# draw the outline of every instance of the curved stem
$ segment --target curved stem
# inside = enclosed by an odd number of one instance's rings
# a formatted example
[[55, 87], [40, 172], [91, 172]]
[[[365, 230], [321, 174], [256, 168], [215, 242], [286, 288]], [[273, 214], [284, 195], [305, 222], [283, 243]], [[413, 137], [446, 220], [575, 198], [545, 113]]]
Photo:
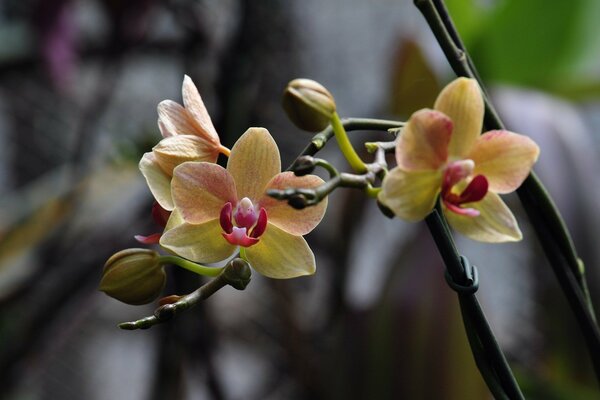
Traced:
[[210, 267], [204, 266], [182, 258], [177, 256], [168, 255], [160, 256], [159, 261], [162, 264], [171, 264], [176, 265], [183, 268], [200, 275], [211, 277], [215, 277], [219, 275], [225, 267], [217, 268], [219, 267]]
[[363, 173], [367, 172], [367, 168], [365, 164], [357, 154], [349, 139], [342, 123], [337, 113], [334, 112], [331, 119], [331, 125], [340, 149], [342, 153], [356, 173]]

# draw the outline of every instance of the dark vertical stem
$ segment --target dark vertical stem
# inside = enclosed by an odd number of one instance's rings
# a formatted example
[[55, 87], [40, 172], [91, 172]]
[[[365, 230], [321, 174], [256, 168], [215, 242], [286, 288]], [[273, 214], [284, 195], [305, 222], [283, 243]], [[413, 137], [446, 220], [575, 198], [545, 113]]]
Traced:
[[[583, 333], [592, 361], [598, 382], [600, 382], [600, 334], [587, 286], [583, 264], [577, 255], [573, 242], [560, 214], [554, 203], [535, 173], [531, 172], [517, 192], [525, 210], [532, 223], [544, 251]], [[487, 129], [504, 129], [504, 125], [487, 96], [484, 86], [475, 69], [446, 10], [442, 0], [415, 0], [415, 4], [427, 21], [451, 66], [457, 75], [476, 79], [483, 90], [485, 105], [485, 115], [484, 124]]]

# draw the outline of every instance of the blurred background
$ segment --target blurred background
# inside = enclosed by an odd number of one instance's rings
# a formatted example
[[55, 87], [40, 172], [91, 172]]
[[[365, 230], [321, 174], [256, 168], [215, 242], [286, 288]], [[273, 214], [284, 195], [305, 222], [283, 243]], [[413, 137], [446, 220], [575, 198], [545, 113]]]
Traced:
[[[139, 247], [132, 236], [156, 231], [149, 212], [153, 200], [137, 167], [138, 159], [160, 139], [155, 106], [164, 98], [181, 102], [182, 75], [190, 74], [199, 89], [224, 144], [230, 147], [248, 126], [267, 126], [280, 146], [284, 166], [289, 164], [311, 138], [287, 121], [278, 103], [284, 86], [296, 76], [319, 80], [335, 95], [340, 116], [406, 119], [414, 110], [432, 105], [438, 90], [454, 77], [424, 20], [411, 1], [373, 0], [283, 1], [209, 0], [3, 0], [0, 4], [0, 386], [5, 399], [141, 399], [486, 399], [491, 397], [476, 368], [466, 340], [455, 294], [445, 285], [442, 262], [424, 225], [386, 219], [359, 191], [341, 190], [332, 194], [325, 221], [307, 237], [317, 257], [317, 275], [290, 281], [271, 281], [256, 274], [244, 292], [227, 287], [170, 323], [135, 332], [118, 330], [117, 323], [150, 315], [156, 304], [137, 307], [122, 304], [97, 291], [103, 264], [110, 255], [123, 248]], [[599, 247], [600, 199], [600, 2], [593, 0], [562, 2], [503, 0], [451, 0], [447, 4], [505, 122], [511, 130], [531, 136], [541, 145], [541, 157], [535, 168], [560, 207], [586, 265], [593, 299], [600, 305]], [[457, 237], [459, 247], [480, 270], [479, 299], [528, 399], [598, 399], [598, 388], [576, 323], [515, 197], [507, 196], [525, 235], [519, 244], [485, 245]], [[171, 269], [166, 294], [191, 292], [202, 283], [196, 275]], [[320, 154], [342, 169], [348, 168], [333, 142]], [[361, 131], [353, 136], [358, 143], [386, 136]]]

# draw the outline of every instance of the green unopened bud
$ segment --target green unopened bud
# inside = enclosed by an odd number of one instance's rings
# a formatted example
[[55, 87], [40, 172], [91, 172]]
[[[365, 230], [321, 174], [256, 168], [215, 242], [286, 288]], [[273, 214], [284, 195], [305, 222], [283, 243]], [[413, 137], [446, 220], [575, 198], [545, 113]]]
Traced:
[[251, 278], [251, 270], [249, 264], [244, 260], [240, 258], [235, 258], [228, 264], [224, 270], [221, 275], [225, 282], [236, 289], [240, 290], [244, 290], [249, 283]]
[[302, 156], [297, 158], [293, 164], [291, 169], [296, 176], [302, 176], [310, 174], [314, 171], [316, 166], [316, 162], [314, 158], [310, 156]]
[[299, 128], [311, 132], [319, 132], [326, 128], [329, 124], [333, 114], [336, 110], [336, 106], [334, 98], [326, 88], [317, 82], [309, 79], [295, 79], [290, 82], [286, 88], [283, 95], [282, 102], [283, 107], [291, 121]]
[[108, 295], [122, 302], [133, 305], [138, 305], [150, 303], [159, 296], [166, 282], [166, 275], [159, 261], [160, 256], [157, 252], [147, 249], [133, 248], [120, 251], [109, 258], [105, 264], [99, 289]]

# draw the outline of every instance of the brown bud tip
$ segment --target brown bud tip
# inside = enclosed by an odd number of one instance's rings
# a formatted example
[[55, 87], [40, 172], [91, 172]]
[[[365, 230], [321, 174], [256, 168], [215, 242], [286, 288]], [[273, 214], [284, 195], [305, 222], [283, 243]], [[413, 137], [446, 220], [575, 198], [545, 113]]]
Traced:
[[311, 173], [315, 170], [316, 164], [314, 158], [310, 156], [300, 156], [294, 163], [291, 169], [296, 176], [303, 176]]
[[120, 251], [109, 258], [105, 263], [100, 284], [99, 289], [111, 297], [128, 304], [135, 305], [139, 305], [149, 303], [159, 296], [166, 282], [166, 275], [159, 261], [159, 253], [148, 249], [133, 248]]
[[333, 114], [336, 110], [336, 106], [334, 98], [330, 92], [318, 82], [308, 79], [297, 79], [290, 81], [283, 94], [282, 105], [289, 118], [299, 128], [311, 132], [319, 132], [326, 128], [329, 124]]

